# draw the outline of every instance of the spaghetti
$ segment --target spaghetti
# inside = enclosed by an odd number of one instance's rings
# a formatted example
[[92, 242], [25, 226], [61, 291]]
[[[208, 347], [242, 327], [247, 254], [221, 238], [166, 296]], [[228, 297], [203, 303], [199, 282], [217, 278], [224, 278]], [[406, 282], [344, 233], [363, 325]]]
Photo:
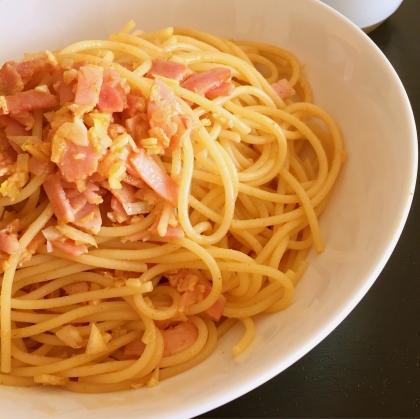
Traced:
[[253, 42], [227, 40], [191, 29], [169, 28], [150, 33], [141, 32], [131, 20], [121, 31], [106, 40], [81, 41], [59, 51], [25, 55], [24, 61], [7, 63], [0, 69], [0, 151], [1, 361], [0, 383], [13, 386], [56, 385], [74, 392], [107, 392], [155, 385], [204, 361], [215, 349], [218, 339], [238, 321], [244, 325], [244, 334], [231, 351], [238, 357], [251, 343], [255, 334], [254, 315], [281, 311], [291, 303], [295, 287], [307, 268], [306, 255], [313, 246], [318, 253], [325, 249], [317, 220], [326, 206], [345, 155], [339, 128], [327, 113], [312, 103], [312, 91], [295, 56], [279, 47]]

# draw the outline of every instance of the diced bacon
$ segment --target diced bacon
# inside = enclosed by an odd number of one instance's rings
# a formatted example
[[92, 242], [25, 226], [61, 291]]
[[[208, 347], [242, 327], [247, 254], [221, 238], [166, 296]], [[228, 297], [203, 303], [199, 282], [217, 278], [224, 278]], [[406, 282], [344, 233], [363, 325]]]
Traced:
[[211, 100], [221, 96], [229, 96], [232, 92], [234, 88], [234, 85], [230, 82], [224, 82], [219, 86], [211, 89], [205, 93], [206, 98], [210, 99]]
[[[85, 197], [84, 196], [79, 194], [71, 198], [69, 196], [69, 201], [74, 213], [76, 213], [82, 209], [85, 205], [87, 201]], [[66, 194], [68, 198], [68, 194], [66, 192]], [[73, 190], [76, 192], [77, 192], [77, 190]]]
[[105, 69], [103, 75], [103, 81], [101, 89], [97, 106], [101, 112], [122, 112], [127, 102], [126, 95], [124, 90], [121, 84], [121, 79], [120, 75], [117, 70], [113, 69]]
[[[191, 305], [201, 301], [209, 295], [211, 291], [211, 287], [205, 283], [202, 279], [199, 279], [196, 275], [192, 274], [186, 269], [183, 269], [174, 274], [167, 276], [170, 285], [178, 290], [181, 294], [179, 309], [180, 312], [185, 312], [187, 308]], [[221, 293], [215, 303], [205, 311], [210, 318], [215, 321], [219, 321], [222, 315], [226, 299]]]
[[186, 291], [182, 293], [180, 298], [179, 305], [179, 312], [181, 313], [185, 313], [187, 308], [192, 305], [203, 300], [203, 292], [198, 288], [196, 288], [192, 291]]
[[76, 188], [74, 184], [70, 183], [64, 187], [65, 192], [67, 198], [71, 200], [77, 198], [82, 198], [84, 201], [84, 203], [88, 202], [92, 204], [98, 204], [102, 202], [102, 196], [98, 194], [100, 187], [94, 183], [89, 180], [85, 181], [85, 189], [81, 192]]
[[150, 127], [147, 119], [147, 115], [144, 113], [138, 113], [132, 117], [125, 120], [125, 125], [128, 133], [138, 142], [143, 139], [148, 137], [148, 131]]
[[141, 338], [138, 338], [124, 346], [123, 359], [137, 359], [141, 356], [144, 351], [146, 345], [142, 342]]
[[38, 248], [42, 245], [46, 243], [46, 239], [42, 232], [43, 231], [39, 231], [35, 236], [28, 245], [26, 249], [27, 252], [31, 255], [35, 253]]
[[182, 113], [182, 109], [172, 89], [159, 79], [155, 79], [152, 87], [150, 96], [147, 103], [147, 114], [151, 129], [160, 128], [168, 138], [168, 143], [172, 136], [176, 133], [178, 127], [176, 122], [172, 122], [172, 117]]
[[25, 131], [28, 131], [32, 129], [35, 123], [35, 119], [31, 112], [26, 112], [22, 113], [16, 114], [11, 114], [10, 117], [20, 123], [24, 127]]
[[172, 328], [167, 329], [161, 331], [164, 341], [164, 349], [163, 356], [165, 357], [175, 355], [187, 349], [192, 346], [198, 337], [198, 331], [197, 327], [193, 324], [187, 321], [180, 324]]
[[4, 127], [5, 128], [5, 132], [7, 137], [12, 136], [27, 136], [28, 132], [26, 131], [24, 126], [19, 123], [19, 122], [8, 115], [1, 115], [0, 118], [0, 127]]
[[129, 220], [132, 217], [129, 217], [123, 206], [119, 200], [114, 196], [112, 196], [111, 201], [111, 208], [118, 217], [117, 216], [117, 221], [122, 222]]
[[173, 323], [173, 321], [171, 320], [154, 320], [155, 325], [158, 329], [163, 330], [172, 325]]
[[23, 90], [24, 86], [21, 76], [18, 71], [17, 71], [13, 62], [6, 62], [0, 70], [0, 94], [6, 95], [10, 95], [14, 94]]
[[49, 175], [49, 177], [44, 181], [43, 186], [49, 200], [53, 208], [55, 214], [59, 222], [73, 222], [75, 218], [74, 212], [72, 208], [61, 183], [60, 175], [57, 171], [57, 173]]
[[189, 68], [182, 64], [170, 61], [162, 60], [158, 58], [152, 61], [152, 65], [149, 71], [146, 76], [151, 78], [156, 76], [160, 76], [176, 80], [180, 82], [185, 79], [189, 75], [193, 73]]
[[103, 67], [91, 64], [87, 64], [80, 67], [78, 75], [78, 80], [75, 98], [75, 103], [79, 105], [83, 105], [95, 107], [98, 102], [102, 84], [103, 80]]
[[72, 199], [81, 195], [79, 191], [71, 185], [63, 185], [66, 196], [68, 199]]
[[130, 93], [126, 95], [127, 105], [123, 112], [123, 117], [126, 118], [130, 118], [134, 116], [134, 115], [138, 113], [142, 113], [146, 111], [146, 102], [144, 98], [143, 97], [133, 93]]
[[55, 114], [53, 118], [50, 122], [51, 128], [52, 131], [56, 132], [60, 127], [66, 123], [74, 123], [74, 118], [71, 116], [67, 114], [68, 115], [59, 115]]
[[136, 188], [124, 182], [122, 182], [122, 188], [120, 189], [111, 189], [112, 194], [113, 194], [118, 201], [122, 204], [133, 203], [138, 201], [138, 200], [135, 196], [136, 190], [137, 192]]
[[75, 215], [75, 219], [73, 222], [74, 225], [78, 227], [82, 230], [88, 233], [93, 234], [97, 234], [101, 228], [102, 222], [101, 214], [98, 205], [94, 205], [87, 202], [82, 209], [79, 210]]
[[44, 69], [45, 67], [45, 61], [40, 58], [30, 60], [21, 62], [15, 65], [16, 70], [20, 75], [24, 84], [28, 83], [32, 78], [34, 74]]
[[0, 251], [4, 252], [8, 254], [12, 254], [14, 252], [19, 249], [18, 233], [19, 229], [20, 223], [18, 219], [11, 221], [4, 229], [0, 230]]
[[196, 275], [192, 274], [186, 269], [183, 269], [176, 273], [177, 274], [168, 275], [167, 278], [169, 282], [170, 286], [177, 289], [179, 292], [192, 291], [194, 290], [195, 286], [199, 280], [199, 279]]
[[224, 83], [230, 81], [231, 75], [230, 69], [222, 67], [216, 67], [212, 69], [201, 73], [197, 73], [187, 78], [181, 85], [185, 89], [192, 91], [201, 95], [205, 94], [211, 90], [220, 87]]
[[10, 255], [19, 249], [19, 242], [16, 236], [12, 235], [8, 235], [1, 233], [0, 234], [0, 250]]
[[66, 148], [57, 164], [65, 180], [69, 182], [74, 182], [85, 179], [96, 172], [101, 154], [95, 151], [93, 146], [90, 142], [87, 146], [76, 145], [73, 141], [66, 141]]
[[86, 60], [82, 61], [80, 61], [73, 64], [72, 67], [73, 68], [77, 70], [79, 70], [84, 66], [88, 65], [90, 63]]
[[[180, 226], [178, 226], [174, 227], [169, 225], [168, 224], [166, 233], [164, 237], [168, 239], [177, 239], [185, 237], [185, 233], [184, 232]], [[159, 236], [157, 229], [158, 228], [152, 228], [152, 226], [149, 230], [152, 235]]]
[[75, 92], [77, 81], [73, 80], [71, 83], [67, 84], [62, 80], [59, 83], [58, 91], [60, 100], [60, 105], [62, 105], [68, 102], [74, 102], [75, 98]]
[[87, 292], [90, 290], [89, 285], [86, 281], [79, 281], [77, 282], [71, 283], [63, 287], [64, 291], [69, 295], [73, 295], [81, 293]]
[[162, 198], [174, 207], [178, 207], [178, 201], [179, 187], [175, 181], [164, 171], [160, 167], [153, 159], [153, 158], [147, 155], [144, 149], [140, 149], [137, 153], [132, 153], [129, 157], [129, 162], [131, 163], [132, 167], [140, 178], [145, 182]]
[[[5, 97], [8, 108], [9, 114], [17, 113], [21, 113], [38, 109], [45, 109], [53, 107], [57, 105], [57, 100], [56, 96], [50, 93], [43, 92], [34, 90], [27, 90], [29, 91], [19, 92]], [[4, 109], [0, 108], [0, 115], [3, 115], [3, 110]]]
[[33, 174], [37, 176], [42, 176], [52, 170], [52, 163], [50, 162], [42, 162], [37, 159], [33, 156], [32, 155], [29, 161], [29, 171]]
[[86, 181], [85, 184], [85, 189], [82, 193], [83, 196], [87, 201], [88, 202], [92, 204], [98, 204], [102, 202], [103, 201], [102, 196], [98, 193], [101, 190], [99, 186], [90, 181]]
[[44, 60], [39, 58], [31, 60], [25, 61], [18, 63], [11, 61], [4, 64], [0, 70], [0, 94], [11, 95], [22, 91], [27, 83], [32, 79], [33, 75], [43, 69], [44, 69], [45, 64]]
[[98, 104], [97, 107], [102, 112], [121, 112], [124, 108], [124, 102], [122, 94], [118, 89], [107, 84], [102, 86]]
[[96, 172], [91, 176], [89, 177], [89, 181], [93, 183], [100, 183], [106, 179], [97, 172]]
[[132, 186], [134, 186], [138, 188], [147, 188], [147, 184], [143, 181], [128, 174], [127, 174], [124, 179], [124, 182]]
[[52, 243], [53, 247], [54, 247], [60, 250], [73, 256], [79, 256], [83, 254], [88, 253], [88, 248], [84, 245], [76, 245], [75, 241], [73, 240], [67, 239], [63, 242], [59, 241], [53, 241]]
[[[221, 293], [218, 298], [212, 306], [210, 307], [205, 311], [210, 318], [214, 321], [219, 321], [222, 316], [226, 300], [225, 296]], [[203, 297], [205, 298], [210, 293], [211, 289], [210, 287], [206, 286], [206, 288]]]
[[[212, 306], [210, 307], [205, 311], [210, 318], [215, 321], [219, 321], [223, 313], [224, 306], [226, 301], [226, 299], [223, 294], [220, 294], [218, 298]], [[197, 285], [200, 286], [204, 286], [204, 289], [203, 298], [205, 298], [209, 295], [211, 291], [211, 287], [207, 285], [204, 281], [200, 280], [199, 280]]]
[[133, 71], [136, 67], [137, 66], [133, 63], [130, 63], [122, 61], [123, 62], [119, 62], [120, 65], [125, 68], [131, 71]]
[[277, 94], [283, 99], [293, 96], [296, 93], [294, 89], [290, 85], [287, 79], [281, 79], [271, 85]]
[[170, 153], [180, 148], [181, 146], [181, 141], [186, 132], [189, 130], [191, 131], [191, 117], [188, 115], [184, 115], [182, 116], [177, 116], [172, 118], [177, 124], [178, 128], [176, 133], [171, 137], [169, 146], [165, 149], [165, 153]]
[[[175, 239], [182, 238], [185, 236], [184, 232], [180, 226], [172, 227], [174, 226], [169, 225], [168, 224], [166, 233], [164, 237], [170, 239]], [[157, 228], [160, 220], [160, 216], [157, 216], [155, 220], [151, 227], [149, 228], [150, 234], [156, 236], [160, 236], [158, 231]]]

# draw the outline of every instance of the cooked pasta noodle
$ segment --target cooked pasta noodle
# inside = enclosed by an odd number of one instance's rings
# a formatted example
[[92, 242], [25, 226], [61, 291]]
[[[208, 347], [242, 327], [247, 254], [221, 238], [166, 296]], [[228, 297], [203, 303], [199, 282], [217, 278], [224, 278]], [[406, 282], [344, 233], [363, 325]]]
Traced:
[[217, 341], [239, 321], [244, 332], [231, 351], [235, 357], [245, 352], [258, 332], [254, 316], [286, 309], [308, 265], [305, 257], [312, 246], [318, 253], [325, 249], [318, 220], [326, 206], [345, 156], [340, 130], [332, 118], [312, 101], [312, 90], [294, 54], [275, 46], [220, 38], [193, 29], [167, 28], [148, 33], [136, 29], [133, 20], [107, 40], [83, 40], [58, 51], [25, 55], [24, 61], [7, 63], [0, 69], [0, 147], [1, 369], [0, 383], [14, 386], [55, 385], [74, 392], [108, 392], [156, 385], [162, 380], [181, 373], [203, 362], [217, 347]]

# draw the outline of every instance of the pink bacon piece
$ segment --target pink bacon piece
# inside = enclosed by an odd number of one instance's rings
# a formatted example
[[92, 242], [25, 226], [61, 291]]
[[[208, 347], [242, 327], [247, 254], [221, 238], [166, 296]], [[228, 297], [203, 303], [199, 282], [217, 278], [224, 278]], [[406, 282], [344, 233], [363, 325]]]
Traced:
[[138, 153], [133, 153], [129, 156], [128, 160], [134, 172], [159, 195], [163, 199], [169, 203], [174, 207], [178, 207], [178, 201], [179, 187], [175, 181], [164, 171], [161, 168], [153, 159], [153, 158], [147, 155], [145, 149], [139, 149]]
[[113, 69], [105, 69], [103, 75], [103, 81], [98, 101], [97, 107], [99, 111], [104, 112], [122, 112], [125, 107], [127, 103], [127, 100], [125, 92], [121, 84], [121, 79], [120, 75], [117, 70]]
[[[176, 226], [174, 227], [168, 224], [166, 233], [163, 237], [170, 239], [175, 239], [182, 238], [185, 236], [184, 232], [180, 226]], [[156, 217], [155, 221], [149, 229], [150, 234], [156, 236], [160, 236], [157, 229], [158, 226], [160, 221], [160, 215]]]
[[232, 92], [234, 88], [234, 85], [230, 82], [224, 82], [219, 86], [211, 89], [205, 93], [205, 97], [211, 100], [221, 96], [229, 96]]
[[95, 107], [98, 102], [103, 81], [103, 69], [102, 67], [90, 64], [80, 66], [78, 73], [78, 80], [75, 98], [75, 103], [79, 105], [83, 105]]
[[147, 72], [147, 77], [153, 77], [160, 76], [176, 80], [180, 82], [184, 80], [188, 75], [192, 74], [192, 72], [189, 68], [182, 64], [170, 61], [166, 61], [158, 58], [152, 61], [152, 65], [148, 73]]
[[[163, 356], [166, 357], [175, 355], [189, 348], [194, 344], [198, 337], [198, 331], [197, 326], [187, 321], [161, 331], [164, 342], [164, 349]], [[123, 354], [124, 359], [138, 359], [143, 353], [146, 345], [138, 338], [125, 346]]]
[[[181, 269], [178, 273], [168, 276], [169, 284], [180, 292], [181, 292], [180, 306], [180, 310], [184, 311], [191, 305], [201, 301], [209, 295], [212, 288], [206, 283], [195, 275], [190, 273], [187, 269]], [[223, 294], [220, 294], [214, 304], [205, 311], [210, 318], [215, 321], [219, 321], [222, 315], [226, 299]]]
[[43, 186], [49, 200], [51, 204], [55, 214], [59, 222], [73, 222], [75, 218], [74, 212], [69, 200], [67, 197], [61, 182], [61, 178], [59, 172], [49, 175], [49, 177], [44, 181]]
[[175, 94], [172, 89], [159, 79], [155, 79], [151, 90], [151, 94], [147, 102], [147, 114], [150, 124], [151, 130], [158, 129], [162, 130], [166, 137], [170, 140], [173, 135], [177, 132], [178, 128], [177, 122], [172, 120], [173, 117], [182, 114], [182, 109]]
[[84, 245], [77, 245], [74, 240], [73, 240], [68, 239], [63, 242], [57, 240], [52, 242], [51, 243], [54, 247], [60, 250], [73, 256], [79, 256], [83, 254], [88, 253], [88, 248]]
[[180, 324], [171, 328], [161, 331], [164, 341], [164, 350], [163, 357], [175, 355], [189, 348], [194, 344], [198, 337], [198, 331], [197, 327], [193, 324], [187, 321]]
[[84, 231], [90, 234], [97, 234], [101, 227], [102, 223], [102, 219], [100, 211], [99, 206], [87, 202], [80, 210], [75, 213], [75, 219], [72, 223], [79, 228]]
[[296, 92], [286, 79], [281, 79], [271, 85], [277, 94], [283, 99], [293, 96]]
[[0, 231], [0, 250], [10, 255], [19, 249], [18, 233], [20, 224], [18, 219], [15, 219]]
[[85, 179], [96, 172], [99, 160], [102, 155], [95, 151], [93, 145], [90, 143], [86, 146], [77, 145], [69, 140], [66, 143], [66, 147], [57, 163], [58, 167], [59, 167], [63, 177], [68, 182], [73, 182]]
[[28, 83], [36, 72], [44, 69], [45, 63], [43, 59], [34, 59], [32, 60], [24, 61], [20, 63], [16, 63], [12, 61], [5, 63], [0, 70], [0, 94], [8, 95], [12, 95], [23, 90], [26, 83]]
[[216, 67], [212, 69], [201, 73], [197, 73], [189, 77], [183, 82], [181, 84], [182, 87], [186, 89], [194, 92], [198, 94], [203, 95], [212, 90], [221, 87], [225, 83], [229, 82], [231, 78], [231, 73], [230, 69], [222, 67]]
[[31, 60], [21, 62], [15, 65], [16, 70], [20, 75], [22, 80], [25, 85], [31, 80], [34, 74], [44, 69], [46, 62], [40, 58], [36, 58]]
[[[34, 90], [27, 90], [29, 91], [19, 92], [5, 97], [9, 113], [12, 114], [16, 114], [31, 111], [38, 109], [45, 109], [53, 107], [58, 104], [56, 96], [50, 93], [43, 92]], [[4, 114], [3, 108], [0, 108], [0, 115]]]
[[0, 94], [9, 95], [14, 94], [23, 90], [24, 86], [21, 76], [17, 70], [13, 62], [7, 62], [0, 68]]

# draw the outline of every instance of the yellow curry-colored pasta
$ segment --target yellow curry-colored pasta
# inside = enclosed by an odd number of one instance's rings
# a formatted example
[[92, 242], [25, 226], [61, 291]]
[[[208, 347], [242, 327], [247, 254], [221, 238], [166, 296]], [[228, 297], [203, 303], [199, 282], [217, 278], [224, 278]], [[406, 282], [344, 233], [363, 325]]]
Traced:
[[[217, 340], [239, 320], [244, 334], [231, 350], [234, 357], [244, 352], [258, 332], [253, 317], [261, 313], [274, 313], [287, 308], [293, 298], [294, 288], [307, 269], [306, 255], [313, 246], [318, 253], [325, 249], [317, 219], [325, 208], [344, 159], [342, 137], [335, 121], [312, 101], [312, 91], [295, 56], [279, 47], [254, 42], [223, 39], [193, 29], [168, 28], [151, 33], [136, 30], [132, 21], [107, 40], [80, 41], [59, 51], [26, 55], [22, 63], [44, 62], [44, 67], [26, 80], [21, 65], [13, 63], [0, 70], [0, 243], [2, 267], [1, 278], [1, 384], [17, 386], [56, 385], [74, 392], [108, 392], [153, 385], [202, 363], [217, 347]], [[65, 192], [63, 204], [75, 205], [93, 183], [95, 211], [78, 220], [63, 218], [52, 184], [53, 175]], [[98, 155], [94, 174], [70, 181], [72, 170], [79, 170], [90, 155], [75, 151], [71, 157], [80, 161], [69, 171], [62, 162], [70, 140], [77, 151], [93, 145]], [[27, 91], [40, 96], [54, 95], [58, 103], [42, 108], [14, 111], [15, 99]], [[106, 83], [125, 99], [122, 110], [110, 113], [103, 104]], [[135, 164], [145, 158], [167, 184], [168, 196]], [[95, 103], [82, 104], [80, 86], [89, 71], [103, 74], [103, 80], [91, 80], [87, 94], [97, 98]], [[227, 79], [216, 79], [204, 92], [192, 82], [197, 75], [227, 74]], [[156, 64], [175, 63], [186, 72], [178, 80], [160, 72]], [[169, 127], [150, 117], [152, 108], [160, 112], [166, 105], [170, 111]], [[10, 66], [20, 71], [19, 86], [12, 90], [5, 82]], [[83, 226], [96, 215], [102, 220], [96, 231]], [[127, 202], [118, 193], [126, 189], [132, 192]], [[44, 163], [43, 172], [32, 169], [34, 163]], [[57, 137], [65, 122], [67, 137]], [[65, 90], [74, 101], [64, 102]], [[126, 161], [118, 155], [127, 149]]]

